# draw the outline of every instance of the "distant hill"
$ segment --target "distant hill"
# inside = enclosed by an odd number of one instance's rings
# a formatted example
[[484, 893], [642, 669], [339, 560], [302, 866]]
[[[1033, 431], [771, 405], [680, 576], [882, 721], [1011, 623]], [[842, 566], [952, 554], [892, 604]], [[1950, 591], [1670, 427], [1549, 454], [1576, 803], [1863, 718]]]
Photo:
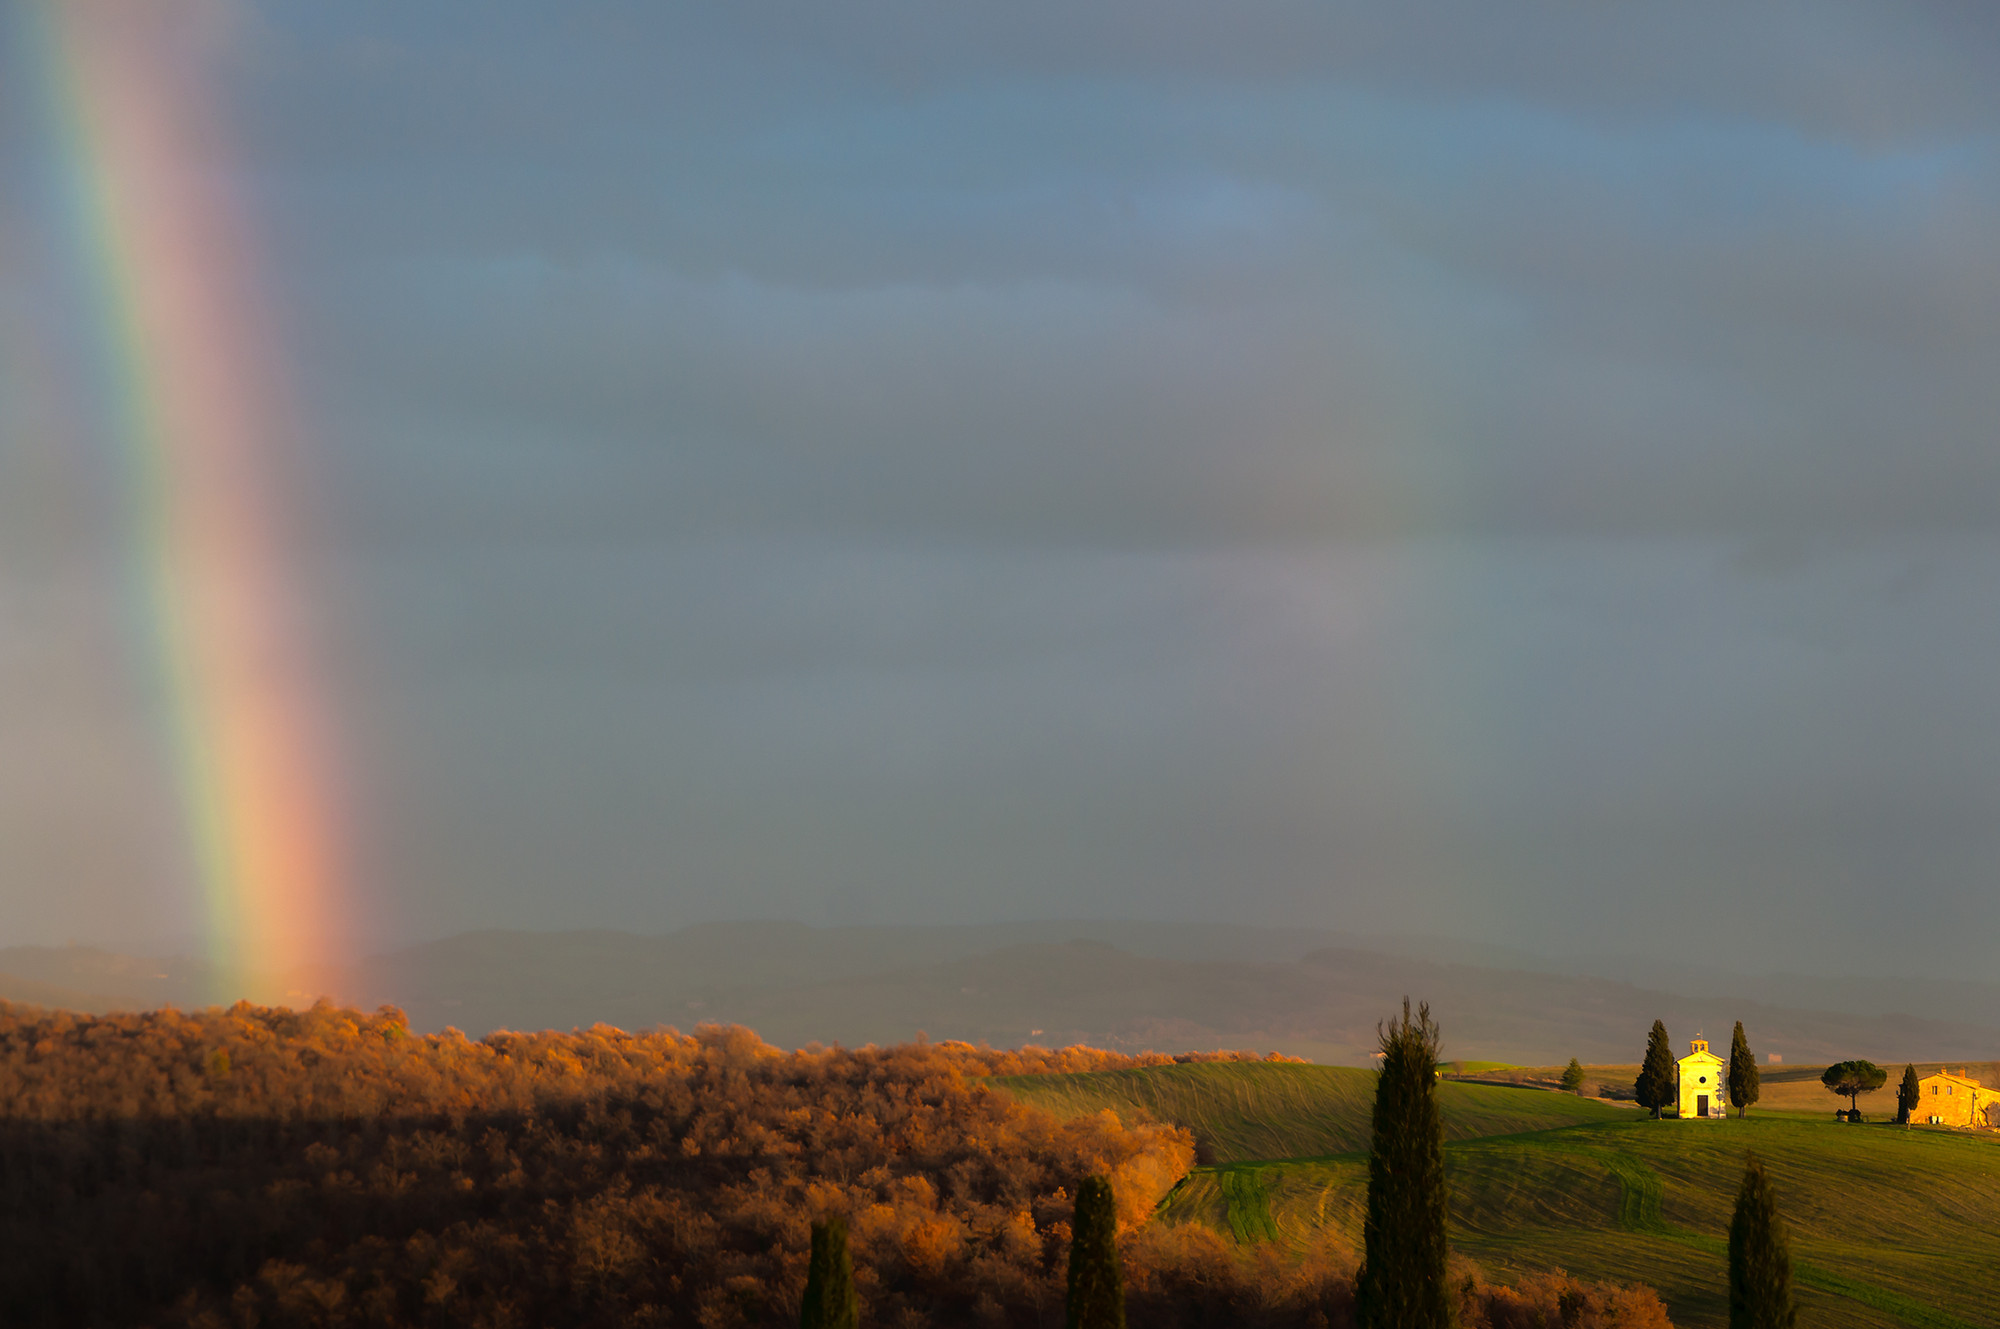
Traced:
[[119, 1010], [148, 1009], [168, 1005], [200, 1005], [206, 986], [206, 968], [197, 962], [135, 957], [89, 947], [20, 946], [0, 948], [0, 1000], [97, 1013]]
[[96, 1014], [114, 1011], [151, 1008], [156, 1004], [124, 994], [93, 993], [39, 982], [0, 972], [0, 1001], [10, 1002]]
[[628, 1028], [739, 1021], [778, 1045], [891, 1043], [926, 1034], [999, 1044], [1087, 1042], [1124, 1050], [1243, 1046], [1282, 1050], [1327, 1062], [1360, 1064], [1372, 1050], [1375, 1025], [1406, 992], [1431, 1001], [1445, 1027], [1448, 1054], [1526, 1063], [1634, 1060], [1652, 1019], [1665, 1018], [1676, 1039], [1746, 1021], [1759, 1051], [1815, 1063], [1852, 1056], [1979, 1060], [1993, 1055], [2000, 1032], [1963, 1018], [1816, 1011], [1734, 996], [1705, 975], [1700, 996], [1650, 989], [1614, 979], [1447, 960], [1371, 949], [1329, 932], [1108, 922], [1047, 922], [990, 926], [818, 928], [788, 923], [715, 924], [652, 937], [613, 932], [473, 933], [373, 958], [344, 978], [344, 998], [401, 1005], [419, 1028], [573, 1027], [600, 1021]]
[[[861, 926], [823, 928], [788, 922], [712, 923], [653, 936], [610, 931], [534, 933], [493, 930], [468, 933], [370, 958], [338, 980], [358, 994], [389, 993], [423, 1028], [454, 1024], [476, 1033], [492, 1027], [566, 1027], [602, 1021], [623, 1026], [745, 1019], [737, 1011], [774, 1011], [785, 1019], [783, 994], [830, 984], [856, 983], [864, 990], [896, 976], [979, 961], [998, 952], [1085, 941], [1155, 960], [1262, 962], [1293, 960], [1340, 940], [1327, 932], [1144, 923], [1054, 921], [1013, 924], [915, 927]], [[827, 1032], [808, 1015], [805, 1028], [769, 1034], [777, 1043], [895, 1041], [924, 1027], [921, 1011], [895, 1009], [868, 1016], [842, 1011], [838, 1030]], [[856, 1033], [857, 1020], [878, 1018], [890, 1024]]]
[[[1557, 972], [1502, 950], [1438, 946], [1427, 956], [1411, 938], [1386, 942], [1388, 951], [1330, 932], [1183, 924], [1055, 922], [948, 927], [819, 927], [777, 922], [710, 924], [653, 936], [607, 931], [470, 933], [380, 955], [299, 984], [363, 1006], [400, 1005], [418, 1029], [572, 1028], [603, 1022], [629, 1029], [741, 1022], [777, 1045], [895, 1043], [923, 1033], [1003, 1046], [1084, 1042], [1122, 1050], [1245, 1047], [1280, 1050], [1330, 1063], [1365, 1063], [1377, 1024], [1406, 993], [1430, 1001], [1444, 1028], [1447, 1056], [1541, 1065], [1568, 1059], [1620, 1064], [1637, 1058], [1652, 1019], [1664, 1019], [1678, 1044], [1700, 1030], [1722, 1038], [1741, 1018], [1758, 1051], [1805, 1063], [1864, 1056], [1878, 1060], [1983, 1061], [2000, 1051], [2000, 1037], [1972, 983], [1928, 1009], [1914, 999], [1940, 996], [1914, 984], [1905, 1015], [1889, 1000], [1865, 1013], [1770, 1000], [1768, 982], [1744, 978], [1741, 991], [1706, 973], [1692, 994], [1609, 977]], [[0, 950], [0, 974], [47, 986], [16, 998], [102, 1010], [117, 1005], [206, 1004], [206, 971], [193, 961], [149, 962], [81, 948]]]

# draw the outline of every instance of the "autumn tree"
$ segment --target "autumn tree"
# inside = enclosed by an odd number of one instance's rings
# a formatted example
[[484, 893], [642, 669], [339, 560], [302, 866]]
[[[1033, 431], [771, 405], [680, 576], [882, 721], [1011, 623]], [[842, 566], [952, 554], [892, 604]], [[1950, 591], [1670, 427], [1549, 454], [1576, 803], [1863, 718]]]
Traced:
[[1092, 1176], [1081, 1180], [1076, 1193], [1068, 1274], [1066, 1329], [1125, 1329], [1122, 1276], [1116, 1242], [1116, 1215], [1112, 1185], [1106, 1176]]
[[1740, 1117], [1747, 1116], [1748, 1107], [1754, 1104], [1760, 1096], [1760, 1075], [1741, 1022], [1737, 1021], [1734, 1028], [1727, 1072], [1727, 1086], [1730, 1104], [1737, 1109]]
[[1639, 1105], [1649, 1109], [1655, 1119], [1661, 1118], [1661, 1109], [1674, 1101], [1676, 1064], [1672, 1055], [1668, 1034], [1663, 1022], [1656, 1019], [1651, 1028], [1643, 1064], [1634, 1086], [1634, 1096]]
[[1768, 1176], [1758, 1159], [1748, 1159], [1729, 1231], [1729, 1329], [1793, 1329], [1798, 1315], [1791, 1288], [1791, 1266], [1788, 1244]]
[[1572, 1057], [1562, 1074], [1560, 1083], [1563, 1090], [1574, 1093], [1580, 1092], [1585, 1076], [1583, 1068], [1576, 1058]]
[[1401, 1018], [1378, 1027], [1381, 1064], [1373, 1113], [1362, 1266], [1356, 1282], [1356, 1309], [1362, 1329], [1445, 1329], [1452, 1321], [1446, 1277], [1447, 1241], [1441, 1119], [1436, 1095], [1439, 1031], [1424, 1003], [1413, 1017], [1406, 997]]
[[[909, 1329], [1044, 1322], [1065, 1296], [1062, 1250], [1078, 1223], [1077, 1177], [1106, 1177], [1128, 1221], [1149, 1211], [1194, 1159], [1195, 1140], [1180, 1128], [1096, 1114], [1066, 1120], [988, 1087], [985, 1077], [1250, 1058], [1236, 1054], [1128, 1055], [1080, 1047], [999, 1051], [955, 1043], [781, 1052], [740, 1027], [629, 1034], [606, 1026], [569, 1032], [416, 1035], [401, 1012], [239, 1007], [91, 1015], [0, 1005], [0, 1322], [7, 1329], [65, 1329], [77, 1325], [331, 1325], [381, 1322], [533, 1326], [855, 1324], [851, 1293], [867, 1287], [869, 1321]], [[1118, 1272], [1129, 1317], [1150, 1329], [1289, 1329], [1351, 1322], [1355, 1273], [1336, 1235], [1299, 1261], [1244, 1261], [1207, 1226], [1146, 1224], [1099, 1263]], [[1468, 1325], [1579, 1324], [1668, 1329], [1656, 1295], [1541, 1274], [1517, 1286], [1454, 1284]], [[804, 1246], [808, 1218], [850, 1214], [851, 1263], [835, 1223]], [[219, 1050], [230, 1057], [229, 1075], [210, 1073]]]
[[1830, 1065], [1822, 1074], [1822, 1083], [1832, 1093], [1849, 1096], [1851, 1109], [1858, 1116], [1858, 1093], [1876, 1091], [1886, 1083], [1887, 1074], [1885, 1070], [1866, 1060], [1851, 1060]]
[[1913, 1065], [1906, 1064], [1897, 1095], [1898, 1107], [1897, 1121], [1901, 1124], [1908, 1124], [1920, 1102], [1920, 1090], [1919, 1081]]

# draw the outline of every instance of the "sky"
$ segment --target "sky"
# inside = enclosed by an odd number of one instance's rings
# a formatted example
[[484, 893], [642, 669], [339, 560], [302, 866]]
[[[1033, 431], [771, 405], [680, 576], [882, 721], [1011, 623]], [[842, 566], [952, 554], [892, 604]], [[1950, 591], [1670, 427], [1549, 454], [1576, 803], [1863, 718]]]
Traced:
[[[269, 615], [307, 643], [338, 909], [326, 945], [363, 950], [480, 927], [665, 929], [725, 917], [888, 923], [1116, 916], [1426, 933], [1566, 952], [1686, 953], [1706, 964], [1993, 973], [2000, 921], [2000, 14], [1984, 3], [1182, 3], [308, 4], [173, 0], [149, 54], [214, 122], [145, 164], [236, 209], [226, 255], [262, 314], [236, 372], [286, 404], [253, 481], [270, 489]], [[57, 61], [12, 0], [0, 98], [0, 939], [162, 951], [199, 945], [205, 918], [132, 582], [134, 523], [88, 365], [90, 259], [60, 185], [78, 150], [50, 108]]]

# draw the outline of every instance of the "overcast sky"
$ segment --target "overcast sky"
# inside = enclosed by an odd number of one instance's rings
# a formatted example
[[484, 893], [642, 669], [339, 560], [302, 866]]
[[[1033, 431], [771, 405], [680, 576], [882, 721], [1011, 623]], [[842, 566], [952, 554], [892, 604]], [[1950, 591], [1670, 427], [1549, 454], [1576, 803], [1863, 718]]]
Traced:
[[[1559, 950], [1669, 950], [1696, 934], [1710, 964], [1878, 963], [1993, 977], [2000, 904], [2000, 11], [1985, 3], [1316, 3], [513, 5], [482, 3], [194, 6], [190, 55], [223, 104], [302, 423], [295, 589], [325, 653], [326, 706], [340, 737], [352, 894], [371, 945], [483, 926], [660, 928], [732, 916], [887, 922], [1119, 915], [1427, 932]], [[0, 95], [0, 843], [0, 938], [168, 947], [197, 928], [131, 667], [112, 502], [32, 378], [61, 357], [44, 135], [17, 95]]]

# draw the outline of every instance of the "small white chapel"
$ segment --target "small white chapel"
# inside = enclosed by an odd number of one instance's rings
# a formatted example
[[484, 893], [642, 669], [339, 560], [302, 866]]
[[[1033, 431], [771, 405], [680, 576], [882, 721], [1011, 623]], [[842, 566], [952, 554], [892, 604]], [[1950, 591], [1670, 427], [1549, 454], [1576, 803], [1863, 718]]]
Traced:
[[1697, 1036], [1691, 1042], [1691, 1053], [1677, 1061], [1679, 1083], [1678, 1114], [1681, 1119], [1699, 1118], [1720, 1119], [1727, 1116], [1728, 1104], [1725, 1081], [1726, 1061], [1710, 1052], [1708, 1040]]

